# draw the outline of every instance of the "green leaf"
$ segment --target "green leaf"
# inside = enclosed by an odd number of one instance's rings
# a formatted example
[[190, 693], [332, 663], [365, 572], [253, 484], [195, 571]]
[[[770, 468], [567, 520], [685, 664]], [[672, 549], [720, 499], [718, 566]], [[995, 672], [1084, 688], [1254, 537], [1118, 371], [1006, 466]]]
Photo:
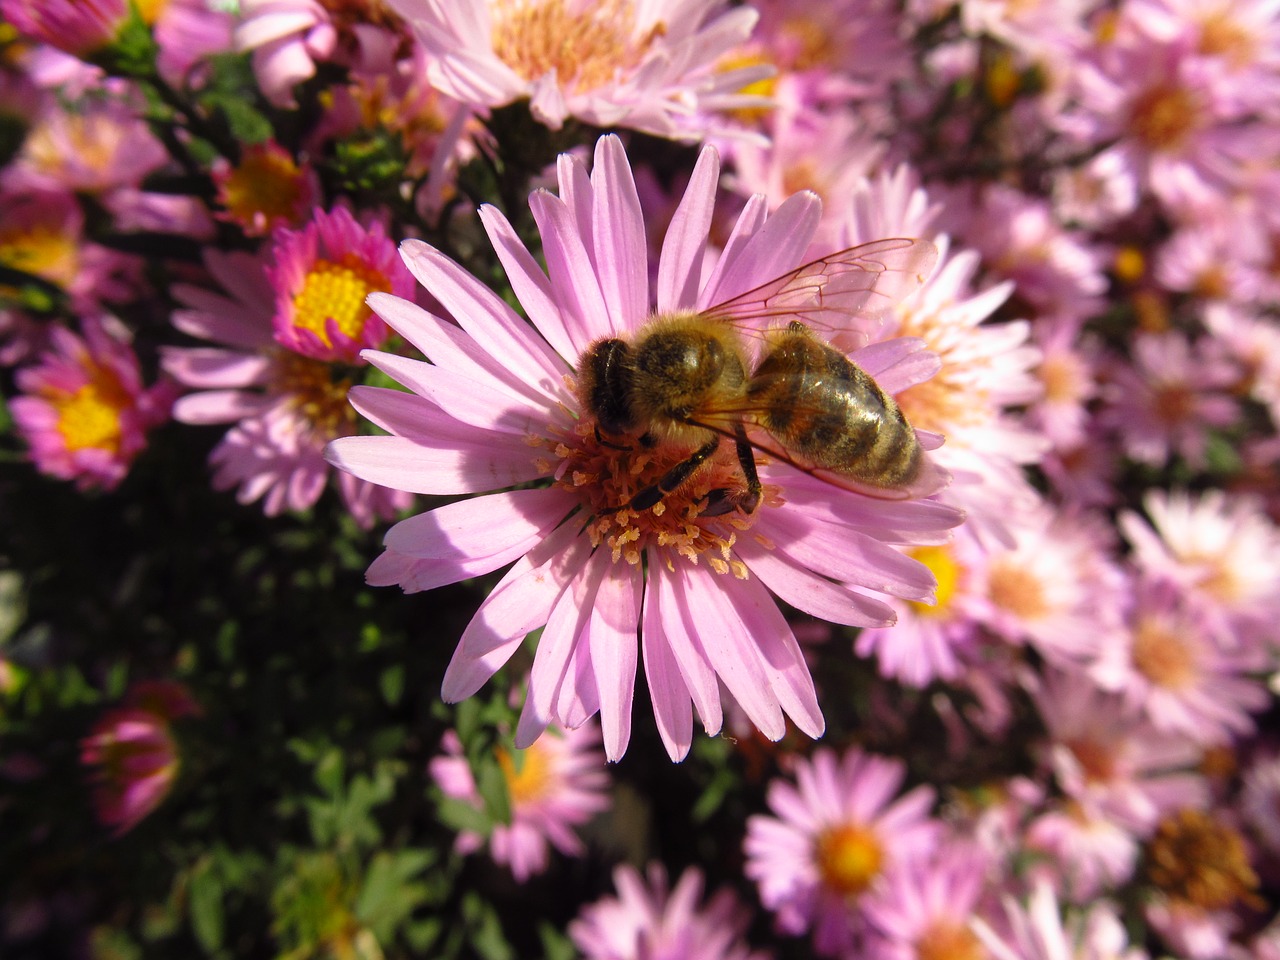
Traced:
[[380, 943], [387, 944], [394, 939], [399, 926], [405, 922], [416, 908], [428, 900], [426, 884], [412, 882], [414, 877], [423, 872], [436, 860], [435, 854], [428, 850], [409, 849], [393, 853], [385, 851], [379, 852], [370, 863], [355, 908], [355, 915], [362, 924], [370, 928]]
[[210, 860], [205, 860], [197, 865], [191, 876], [189, 886], [189, 910], [195, 937], [207, 953], [214, 953], [222, 947], [224, 931], [223, 889], [221, 879], [214, 871]]
[[543, 950], [544, 960], [575, 960], [578, 954], [574, 946], [565, 933], [544, 920], [539, 926], [538, 931]]
[[383, 671], [380, 677], [380, 689], [385, 702], [390, 706], [396, 706], [401, 700], [405, 685], [405, 670], [403, 665], [395, 665]]
[[495, 906], [474, 894], [470, 894], [462, 900], [463, 914], [470, 933], [469, 940], [474, 950], [485, 960], [514, 960], [515, 955], [512, 948], [506, 939]]
[[493, 828], [493, 821], [485, 811], [477, 809], [468, 802], [450, 797], [444, 797], [439, 800], [437, 807], [438, 818], [443, 823], [456, 831], [473, 831], [487, 836]]

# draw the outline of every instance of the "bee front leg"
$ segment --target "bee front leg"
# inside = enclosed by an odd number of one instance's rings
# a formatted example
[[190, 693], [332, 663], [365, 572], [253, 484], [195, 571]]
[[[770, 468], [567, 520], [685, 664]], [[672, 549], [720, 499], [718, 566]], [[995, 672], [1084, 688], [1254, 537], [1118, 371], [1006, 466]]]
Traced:
[[717, 435], [697, 449], [684, 460], [674, 465], [655, 482], [637, 492], [625, 506], [627, 510], [642, 511], [651, 508], [677, 489], [692, 475], [694, 471], [715, 453], [719, 447], [720, 439]]
[[744, 424], [738, 423], [735, 427], [735, 443], [736, 451], [746, 484], [746, 491], [734, 491], [724, 488], [713, 489], [707, 494], [705, 507], [701, 512], [701, 516], [720, 516], [739, 509], [749, 516], [755, 513], [763, 497], [762, 485], [759, 479], [753, 450], [747, 438]]

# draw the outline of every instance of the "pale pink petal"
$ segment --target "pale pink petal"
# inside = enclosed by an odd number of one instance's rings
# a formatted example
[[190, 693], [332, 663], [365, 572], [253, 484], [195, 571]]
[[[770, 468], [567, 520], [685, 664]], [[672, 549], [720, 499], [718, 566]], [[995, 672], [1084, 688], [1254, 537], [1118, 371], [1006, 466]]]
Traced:
[[581, 325], [590, 335], [590, 340], [627, 332], [613, 329], [592, 263], [582, 239], [573, 226], [572, 215], [563, 201], [547, 192], [535, 192], [530, 198], [530, 206], [542, 237], [548, 272], [563, 312], [572, 316], [574, 324]]
[[601, 725], [607, 759], [613, 761], [620, 759], [629, 742], [637, 660], [638, 627], [643, 581], [641, 567], [628, 564], [613, 564], [604, 578], [596, 595], [594, 608], [587, 624], [585, 640], [590, 652], [594, 681], [601, 707]]
[[592, 179], [595, 201], [592, 207], [596, 266], [605, 304], [610, 313], [612, 330], [629, 331], [649, 314], [648, 253], [643, 216], [631, 169], [620, 140], [613, 134], [597, 140]]
[[687, 755], [692, 743], [692, 702], [687, 688], [680, 674], [680, 669], [667, 642], [654, 598], [656, 593], [651, 578], [649, 588], [645, 591], [642, 622], [643, 656], [646, 678], [654, 711], [657, 728], [670, 757], [676, 763]]
[[657, 309], [659, 313], [691, 308], [696, 304], [707, 242], [714, 212], [716, 191], [720, 168], [719, 156], [714, 147], [708, 146], [701, 150], [689, 183], [664, 236], [657, 281]]
[[813, 192], [805, 191], [793, 195], [783, 202], [739, 250], [720, 274], [712, 305], [734, 298], [780, 276], [802, 263], [821, 214], [821, 202]]
[[529, 456], [530, 451], [494, 442], [473, 430], [459, 429], [459, 434], [471, 434], [469, 439], [463, 436], [441, 437], [436, 445], [428, 447], [409, 439], [391, 436], [357, 436], [333, 440], [325, 450], [325, 456], [332, 465], [369, 482], [412, 493], [439, 495], [454, 495], [480, 492], [516, 485], [536, 478], [541, 472]]
[[530, 675], [528, 694], [517, 725], [514, 742], [518, 749], [525, 749], [536, 740], [553, 718], [552, 708], [561, 684], [565, 678], [571, 655], [582, 636], [591, 613], [600, 584], [612, 562], [607, 551], [597, 551], [582, 567], [554, 604], [539, 641]]
[[164, 348], [162, 352], [162, 368], [185, 386], [192, 388], [239, 388], [263, 384], [269, 381], [274, 365], [270, 357], [216, 348]]
[[181, 397], [174, 404], [173, 417], [180, 422], [190, 424], [214, 424], [231, 422], [262, 413], [271, 406], [274, 401], [259, 394], [236, 390], [209, 390]]
[[442, 685], [442, 697], [448, 702], [456, 702], [472, 695], [508, 660], [530, 632], [546, 624], [558, 599], [570, 583], [575, 581], [591, 554], [589, 541], [577, 535], [571, 524], [566, 524], [555, 531], [536, 549], [513, 566], [480, 606], [464, 632], [446, 670]]
[[650, 623], [661, 627], [645, 640], [666, 644], [679, 668], [680, 674], [706, 732], [711, 736], [719, 732], [723, 719], [717, 680], [698, 639], [703, 622], [687, 600], [684, 579], [678, 572], [667, 569], [661, 552], [650, 548], [648, 559], [648, 586], [646, 602], [651, 602], [655, 612]]
[[[456, 563], [485, 560], [497, 556], [504, 556], [516, 548], [522, 556], [566, 515], [574, 501], [562, 490], [552, 487], [520, 489], [457, 501], [398, 522], [387, 531], [383, 542], [388, 549], [410, 557], [437, 559]], [[517, 558], [510, 556], [489, 566], [493, 569]]]
[[735, 547], [735, 551], [764, 585], [785, 602], [808, 614], [831, 622], [864, 627], [881, 627], [893, 625], [897, 615], [888, 605], [799, 567], [756, 543], [745, 540]]

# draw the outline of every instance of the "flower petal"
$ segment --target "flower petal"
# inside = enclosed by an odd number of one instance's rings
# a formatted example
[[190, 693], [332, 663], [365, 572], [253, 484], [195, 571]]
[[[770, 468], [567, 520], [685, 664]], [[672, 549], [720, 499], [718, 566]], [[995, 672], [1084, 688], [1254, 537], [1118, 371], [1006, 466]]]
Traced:
[[624, 754], [630, 738], [638, 642], [637, 630], [642, 596], [643, 577], [639, 566], [613, 563], [601, 582], [591, 617], [586, 626], [586, 634], [601, 711], [601, 725], [606, 755], [610, 761], [616, 761]]
[[620, 140], [616, 135], [607, 135], [597, 140], [592, 180], [595, 201], [592, 207], [596, 268], [606, 308], [610, 311], [611, 326], [616, 331], [629, 331], [639, 324], [649, 315], [648, 252], [642, 210], [630, 166]]
[[530, 196], [530, 206], [543, 240], [543, 251], [555, 295], [563, 313], [572, 318], [572, 323], [583, 328], [587, 341], [627, 332], [613, 329], [608, 310], [601, 292], [595, 269], [583, 240], [575, 225], [572, 213], [563, 201], [544, 191], [539, 191]]
[[648, 557], [648, 588], [646, 592], [646, 605], [651, 603], [654, 613], [647, 621], [652, 629], [644, 642], [664, 643], [669, 650], [706, 732], [712, 736], [719, 732], [723, 719], [717, 680], [698, 639], [701, 626], [695, 620], [694, 610], [687, 603], [682, 579], [676, 572], [667, 568], [661, 552], [650, 549]]
[[696, 304], [707, 242], [710, 234], [720, 167], [719, 155], [714, 147], [708, 146], [701, 150], [689, 183], [665, 234], [659, 264], [657, 284], [657, 312], [661, 314], [680, 309], [692, 309]]
[[333, 440], [324, 451], [330, 464], [369, 482], [412, 493], [439, 495], [454, 495], [481, 492], [516, 485], [536, 478], [541, 472], [530, 457], [528, 449], [494, 444], [450, 418], [443, 418], [457, 431], [453, 436], [440, 435], [431, 447], [407, 438], [391, 436], [356, 436]]
[[678, 762], [686, 756], [692, 744], [692, 702], [676, 661], [662, 629], [660, 617], [654, 600], [655, 594], [651, 580], [649, 589], [645, 591], [641, 632], [643, 643], [642, 650], [645, 672], [658, 730], [672, 762]]
[[789, 562], [774, 552], [746, 539], [735, 547], [735, 551], [757, 578], [783, 601], [810, 615], [835, 623], [864, 627], [881, 627], [893, 625], [897, 615], [888, 605], [819, 576], [808, 569]]

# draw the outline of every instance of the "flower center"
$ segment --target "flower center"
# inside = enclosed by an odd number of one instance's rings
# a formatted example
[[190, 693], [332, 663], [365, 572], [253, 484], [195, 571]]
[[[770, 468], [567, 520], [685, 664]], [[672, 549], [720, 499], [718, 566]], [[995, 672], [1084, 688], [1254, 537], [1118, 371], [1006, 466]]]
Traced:
[[988, 591], [992, 603], [1024, 620], [1034, 620], [1044, 616], [1049, 610], [1049, 604], [1045, 595], [1044, 585], [1035, 573], [1015, 564], [1012, 560], [1007, 559], [992, 564], [989, 574]]
[[517, 807], [539, 800], [548, 793], [552, 780], [552, 770], [546, 752], [536, 742], [528, 748], [517, 752], [517, 757], [501, 747], [497, 751], [497, 759], [505, 780], [512, 806]]
[[260, 220], [265, 220], [268, 225], [279, 220], [290, 223], [297, 219], [303, 191], [302, 171], [285, 150], [269, 147], [256, 147], [246, 151], [239, 165], [228, 174], [221, 186], [219, 200], [238, 224], [251, 225]]
[[101, 449], [116, 455], [119, 451], [122, 437], [121, 411], [129, 405], [129, 397], [115, 382], [100, 376], [72, 393], [63, 394], [51, 400], [58, 413], [57, 428], [69, 452], [85, 449]]
[[1116, 773], [1116, 758], [1114, 752], [1106, 745], [1084, 736], [1066, 741], [1065, 745], [1069, 749], [1084, 773], [1086, 780], [1092, 783], [1105, 783], [1111, 781]]
[[1161, 422], [1170, 428], [1190, 421], [1195, 413], [1196, 403], [1196, 394], [1188, 385], [1181, 383], [1171, 383], [1157, 387], [1153, 397], [1153, 411]]
[[801, 71], [817, 68], [838, 66], [837, 46], [834, 42], [835, 32], [831, 23], [821, 22], [812, 16], [801, 16], [787, 18], [779, 31], [782, 44], [794, 48], [791, 66], [792, 70]]
[[824, 885], [848, 897], [856, 897], [865, 891], [880, 873], [883, 861], [883, 851], [877, 838], [873, 832], [858, 825], [849, 824], [830, 828], [820, 833], [816, 841], [816, 856], [818, 869]]
[[1175, 690], [1186, 689], [1192, 685], [1196, 677], [1196, 660], [1188, 639], [1181, 635], [1168, 624], [1155, 617], [1144, 617], [1138, 623], [1133, 632], [1131, 656], [1135, 667], [1153, 684], [1164, 689]]
[[136, 8], [143, 22], [152, 26], [156, 21], [165, 12], [170, 0], [131, 0], [132, 5]]
[[1187, 809], [1170, 816], [1161, 822], [1147, 850], [1147, 874], [1150, 880], [1170, 897], [1209, 911], [1230, 908], [1237, 903], [1252, 904], [1258, 899], [1254, 892], [1260, 881], [1249, 864], [1247, 851], [1243, 839], [1235, 829], [1206, 812]]
[[934, 575], [937, 582], [936, 595], [936, 605], [931, 606], [920, 602], [911, 601], [911, 606], [915, 613], [922, 616], [940, 618], [950, 615], [949, 604], [957, 589], [963, 569], [957, 562], [951, 550], [946, 546], [927, 546], [910, 549], [907, 554], [925, 565]]
[[[691, 476], [649, 509], [637, 510], [628, 507], [636, 494], [660, 481], [672, 467], [684, 461], [695, 448], [667, 442], [649, 448], [636, 441], [614, 443], [597, 438], [594, 421], [584, 419], [577, 424], [573, 435], [560, 442], [539, 441], [552, 449], [562, 461], [555, 471], [557, 485], [577, 492], [583, 499], [587, 515], [591, 517], [585, 529], [594, 546], [608, 546], [615, 562], [624, 559], [632, 565], [640, 563], [646, 547], [666, 547], [667, 569], [673, 569], [673, 554], [695, 564], [704, 554], [713, 572], [747, 579], [747, 567], [730, 553], [738, 535], [754, 526], [754, 518], [736, 509], [714, 516], [704, 516], [712, 497], [721, 505], [746, 492], [746, 482], [731, 444], [726, 443]], [[766, 486], [763, 505], [779, 505], [778, 489]]]
[[1089, 379], [1077, 357], [1071, 354], [1054, 354], [1045, 356], [1036, 373], [1044, 386], [1044, 400], [1050, 404], [1069, 404], [1081, 400], [1089, 383]]
[[64, 285], [74, 280], [79, 270], [78, 248], [74, 236], [49, 226], [37, 226], [25, 229], [19, 228], [0, 232], [0, 265]]
[[916, 960], [983, 960], [989, 955], [977, 936], [965, 926], [951, 921], [939, 921], [930, 925], [917, 942], [916, 947]]
[[1199, 51], [1204, 55], [1221, 57], [1233, 68], [1238, 70], [1254, 62], [1257, 56], [1257, 41], [1252, 31], [1233, 19], [1228, 9], [1220, 9], [1207, 15], [1200, 25]]
[[363, 262], [353, 254], [346, 254], [340, 262], [318, 260], [305, 276], [301, 290], [294, 296], [293, 326], [314, 332], [327, 347], [332, 347], [327, 329], [328, 322], [331, 318], [341, 333], [348, 338], [358, 341], [372, 312], [365, 302], [368, 295], [373, 291], [389, 292], [392, 286], [386, 277]]
[[1150, 149], [1161, 151], [1173, 151], [1182, 146], [1197, 126], [1199, 102], [1187, 89], [1175, 86], [1168, 87], [1158, 86], [1146, 92], [1136, 100], [1130, 112], [1129, 123], [1132, 133]]
[[343, 368], [330, 363], [283, 351], [277, 355], [274, 383], [277, 393], [290, 397], [293, 406], [313, 427], [318, 436], [330, 439], [351, 434], [356, 420], [355, 410], [347, 403], [347, 394], [352, 384], [351, 379], [343, 375]]
[[576, 93], [602, 87], [619, 73], [635, 66], [649, 46], [666, 31], [660, 22], [645, 37], [631, 38], [625, 28], [635, 25], [635, 10], [631, 0], [596, 0], [590, 3], [571, 0], [491, 0], [492, 44], [495, 54], [525, 81], [532, 81], [554, 71], [559, 82], [565, 89]]

